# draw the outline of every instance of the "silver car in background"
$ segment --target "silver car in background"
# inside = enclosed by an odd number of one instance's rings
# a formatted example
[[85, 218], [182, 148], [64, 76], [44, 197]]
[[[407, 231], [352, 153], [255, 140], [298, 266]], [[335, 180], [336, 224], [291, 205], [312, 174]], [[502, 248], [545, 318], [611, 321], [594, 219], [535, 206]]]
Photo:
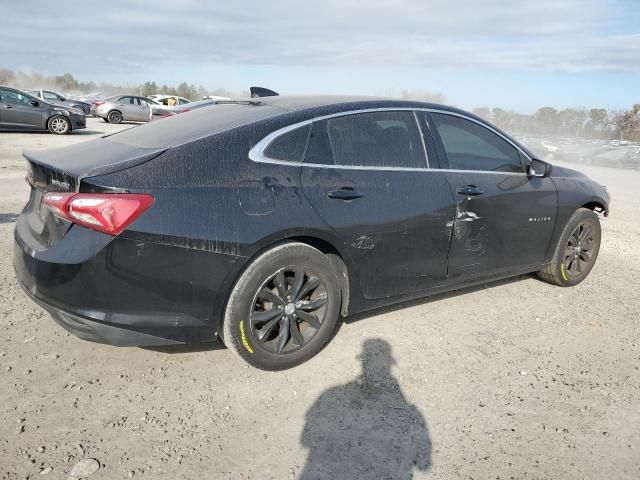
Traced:
[[117, 124], [123, 121], [145, 122], [149, 122], [151, 118], [153, 108], [161, 105], [153, 100], [145, 97], [130, 95], [116, 95], [102, 100], [94, 101], [91, 112], [94, 116], [101, 117], [107, 122]]

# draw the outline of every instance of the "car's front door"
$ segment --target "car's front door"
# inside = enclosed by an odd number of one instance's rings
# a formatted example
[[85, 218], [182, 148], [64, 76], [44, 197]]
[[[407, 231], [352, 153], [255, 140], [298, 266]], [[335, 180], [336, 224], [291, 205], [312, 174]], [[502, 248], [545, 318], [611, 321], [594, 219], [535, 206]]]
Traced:
[[400, 111], [380, 111], [342, 115], [313, 123], [301, 172], [301, 184], [304, 194], [314, 209], [335, 233], [356, 267], [359, 281], [365, 296], [371, 299], [418, 291], [444, 282], [447, 274], [447, 256], [450, 238], [448, 224], [453, 216], [453, 198], [444, 171], [430, 170], [420, 129], [418, 116], [412, 111]]
[[454, 114], [434, 113], [426, 114], [442, 164], [456, 200], [456, 207], [449, 261], [449, 278], [454, 281], [500, 273], [540, 265], [544, 262], [556, 219], [557, 202], [556, 189], [551, 179], [528, 176], [526, 170], [528, 159], [515, 145], [492, 129], [473, 119]]
[[7, 89], [0, 89], [0, 121], [3, 126], [12, 128], [37, 129], [44, 128], [43, 121], [42, 109], [39, 103], [34, 98], [13, 90]]

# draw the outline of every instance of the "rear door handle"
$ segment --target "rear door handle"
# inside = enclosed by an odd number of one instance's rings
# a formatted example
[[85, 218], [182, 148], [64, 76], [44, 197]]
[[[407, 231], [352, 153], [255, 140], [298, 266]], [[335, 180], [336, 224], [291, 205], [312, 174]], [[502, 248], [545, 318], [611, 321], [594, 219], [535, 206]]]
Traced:
[[346, 186], [336, 190], [328, 192], [327, 196], [332, 199], [351, 200], [363, 197], [364, 193], [357, 191], [352, 187], [348, 187]]
[[458, 194], [465, 195], [470, 197], [473, 196], [477, 196], [483, 194], [484, 192], [483, 190], [479, 188], [474, 185], [469, 185], [464, 187], [460, 187], [457, 191]]
[[10, 109], [14, 107], [11, 105], [6, 104], [5, 103], [4, 108], [9, 109]]

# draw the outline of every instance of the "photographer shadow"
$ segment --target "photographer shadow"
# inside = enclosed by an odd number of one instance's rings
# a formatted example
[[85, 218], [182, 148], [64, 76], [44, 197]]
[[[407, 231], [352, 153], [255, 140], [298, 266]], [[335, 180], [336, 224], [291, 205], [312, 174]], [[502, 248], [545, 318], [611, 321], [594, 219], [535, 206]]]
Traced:
[[431, 443], [425, 419], [416, 407], [407, 401], [397, 381], [391, 373], [391, 367], [395, 364], [389, 343], [379, 338], [364, 341], [361, 357], [362, 373], [356, 381], [335, 387], [324, 392], [307, 412], [301, 442], [309, 451], [306, 463], [298, 479], [304, 480], [335, 479], [412, 479], [414, 470], [427, 471], [431, 464]]

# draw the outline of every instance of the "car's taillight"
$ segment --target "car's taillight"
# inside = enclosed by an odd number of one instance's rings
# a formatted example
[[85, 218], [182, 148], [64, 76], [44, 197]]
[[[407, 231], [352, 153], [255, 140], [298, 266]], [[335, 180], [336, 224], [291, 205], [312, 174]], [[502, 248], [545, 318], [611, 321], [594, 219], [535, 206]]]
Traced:
[[97, 107], [105, 103], [106, 102], [100, 101], [94, 101], [93, 104]]
[[147, 194], [101, 194], [48, 192], [44, 198], [44, 202], [56, 216], [85, 227], [112, 235], [117, 235], [121, 232], [153, 204], [154, 198]]

